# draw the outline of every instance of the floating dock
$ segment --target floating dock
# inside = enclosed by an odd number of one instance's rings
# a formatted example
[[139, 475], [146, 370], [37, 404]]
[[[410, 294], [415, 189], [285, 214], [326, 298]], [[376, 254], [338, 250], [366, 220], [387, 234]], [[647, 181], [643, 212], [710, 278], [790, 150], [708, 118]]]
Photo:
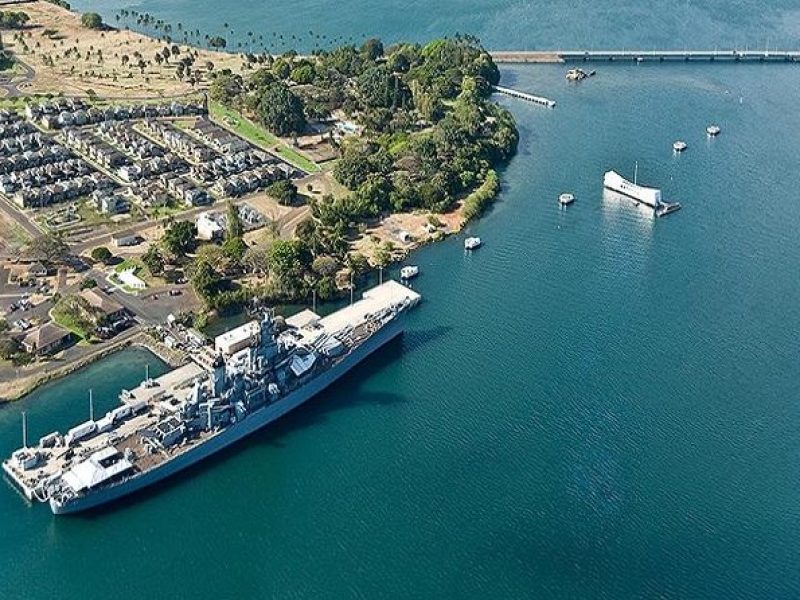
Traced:
[[520, 99], [542, 106], [549, 108], [555, 108], [556, 102], [547, 98], [530, 94], [525, 92], [518, 91], [513, 89], [499, 86], [493, 86], [493, 91], [501, 94]]

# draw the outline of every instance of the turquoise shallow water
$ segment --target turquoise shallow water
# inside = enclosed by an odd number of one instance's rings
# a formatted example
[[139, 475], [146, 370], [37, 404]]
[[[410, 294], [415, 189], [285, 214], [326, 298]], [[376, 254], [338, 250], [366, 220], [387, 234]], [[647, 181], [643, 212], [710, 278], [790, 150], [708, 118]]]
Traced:
[[[501, 201], [466, 233], [483, 236], [486, 247], [465, 257], [460, 237], [423, 249], [413, 257], [423, 271], [414, 284], [426, 300], [411, 316], [407, 334], [324, 395], [239, 446], [158, 488], [108, 510], [73, 518], [53, 518], [43, 506], [27, 507], [9, 487], [0, 490], [0, 598], [143, 598], [258, 598], [795, 598], [800, 596], [800, 467], [800, 407], [798, 393], [800, 311], [798, 163], [800, 69], [790, 65], [599, 65], [597, 76], [576, 87], [565, 83], [563, 66], [503, 68], [503, 82], [557, 99], [552, 112], [506, 99], [521, 128], [520, 154], [504, 169]], [[90, 381], [101, 410], [113, 402], [113, 393], [141, 378], [147, 354], [131, 350], [41, 390], [24, 403], [0, 410], [0, 454], [19, 445], [19, 411], [29, 410], [33, 436], [84, 417]], [[611, 167], [631, 176], [638, 160], [640, 182], [661, 186], [666, 197], [682, 201], [683, 210], [657, 222], [631, 205], [602, 199], [602, 173]], [[578, 201], [564, 212], [555, 201], [561, 191], [575, 192]], [[703, 130], [711, 121], [722, 125], [721, 137], [708, 141]], [[690, 144], [684, 156], [672, 156], [671, 143], [680, 137]], [[784, 22], [785, 11], [774, 10], [768, 20]]]

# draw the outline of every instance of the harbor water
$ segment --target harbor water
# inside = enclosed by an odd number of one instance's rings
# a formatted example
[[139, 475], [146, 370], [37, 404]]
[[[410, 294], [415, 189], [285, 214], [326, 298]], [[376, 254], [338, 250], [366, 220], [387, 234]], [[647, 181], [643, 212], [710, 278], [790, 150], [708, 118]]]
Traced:
[[[422, 274], [412, 283], [425, 300], [409, 317], [409, 331], [321, 396], [235, 447], [171, 480], [114, 506], [82, 516], [54, 518], [44, 506], [27, 506], [9, 485], [0, 488], [0, 599], [40, 599], [171, 598], [800, 598], [800, 397], [798, 393], [800, 310], [800, 200], [798, 196], [800, 68], [790, 65], [597, 65], [598, 75], [577, 85], [566, 83], [562, 65], [503, 68], [503, 84], [555, 99], [554, 111], [509, 98], [497, 98], [516, 115], [521, 132], [520, 152], [502, 172], [503, 192], [492, 210], [463, 234], [482, 237], [484, 247], [465, 255], [462, 235], [413, 254]], [[0, 452], [4, 456], [20, 444], [20, 411], [28, 411], [32, 438], [85, 418], [89, 386], [99, 412], [114, 404], [119, 389], [136, 385], [148, 361], [154, 374], [165, 368], [141, 350], [126, 350], [0, 410]], [[658, 220], [629, 202], [602, 197], [602, 174], [611, 168], [632, 179], [637, 160], [639, 183], [662, 188], [665, 200], [682, 202], [683, 210]], [[560, 209], [557, 196], [574, 193], [574, 204]], [[686, 140], [689, 149], [674, 156], [672, 142]], [[723, 133], [711, 140], [704, 131], [713, 122]]]

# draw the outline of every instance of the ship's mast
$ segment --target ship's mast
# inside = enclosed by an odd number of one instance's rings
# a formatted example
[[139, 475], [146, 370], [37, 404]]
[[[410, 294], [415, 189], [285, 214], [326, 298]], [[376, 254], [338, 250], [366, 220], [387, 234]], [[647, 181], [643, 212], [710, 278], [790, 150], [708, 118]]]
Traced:
[[28, 444], [27, 443], [27, 416], [25, 410], [22, 413], [22, 430], [23, 444], [23, 448], [27, 448]]
[[89, 390], [89, 412], [90, 420], [94, 422], [94, 415], [93, 396], [93, 392], [91, 388]]
[[638, 182], [638, 160], [637, 162], [636, 160], [635, 165], [634, 184], [637, 184]]

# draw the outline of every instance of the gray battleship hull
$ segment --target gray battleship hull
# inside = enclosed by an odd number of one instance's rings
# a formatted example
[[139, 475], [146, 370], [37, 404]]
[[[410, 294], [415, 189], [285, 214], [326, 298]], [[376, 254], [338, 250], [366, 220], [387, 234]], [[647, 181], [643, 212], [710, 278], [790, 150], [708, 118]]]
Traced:
[[243, 420], [221, 431], [207, 441], [149, 470], [109, 487], [96, 490], [70, 500], [62, 504], [50, 499], [50, 507], [54, 514], [74, 513], [101, 506], [154, 484], [199, 462], [269, 424], [305, 402], [329, 386], [380, 348], [403, 333], [405, 314], [400, 314], [354, 350], [339, 363], [281, 399], [254, 412]]

